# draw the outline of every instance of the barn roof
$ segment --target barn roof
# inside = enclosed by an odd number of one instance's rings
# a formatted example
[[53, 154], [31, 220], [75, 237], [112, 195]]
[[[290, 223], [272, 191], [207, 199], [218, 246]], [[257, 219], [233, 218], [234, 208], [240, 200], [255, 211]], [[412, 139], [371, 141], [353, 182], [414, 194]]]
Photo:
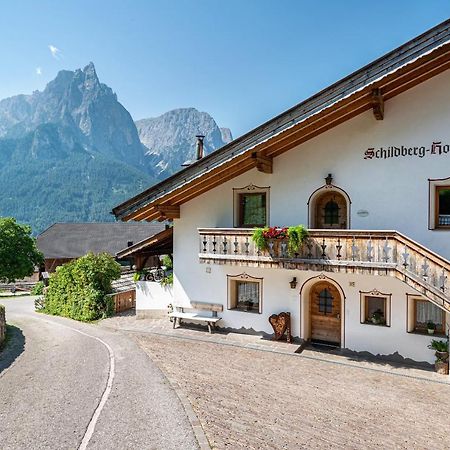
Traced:
[[44, 255], [45, 259], [76, 258], [84, 255], [89, 252], [97, 253], [106, 252], [114, 256], [119, 251], [127, 247], [163, 231], [166, 226], [162, 223], [134, 222], [112, 222], [110, 223], [55, 223], [37, 237], [37, 245], [39, 249]]
[[275, 157], [324, 132], [372, 108], [376, 119], [382, 119], [384, 102], [428, 79], [450, 68], [450, 21], [449, 19], [309, 98], [161, 182], [114, 208], [112, 213], [121, 220], [147, 220], [177, 218], [180, 213], [180, 205], [213, 188], [253, 168], [269, 173], [272, 169], [271, 160]]

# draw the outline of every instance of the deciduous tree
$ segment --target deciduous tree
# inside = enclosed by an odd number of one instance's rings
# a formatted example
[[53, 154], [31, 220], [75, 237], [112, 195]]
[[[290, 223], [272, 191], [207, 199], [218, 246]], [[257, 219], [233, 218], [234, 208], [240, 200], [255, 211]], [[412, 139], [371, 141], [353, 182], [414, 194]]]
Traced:
[[9, 283], [33, 274], [34, 268], [43, 262], [43, 255], [37, 248], [35, 239], [31, 236], [31, 227], [17, 223], [15, 219], [10, 217], [0, 217], [0, 281]]

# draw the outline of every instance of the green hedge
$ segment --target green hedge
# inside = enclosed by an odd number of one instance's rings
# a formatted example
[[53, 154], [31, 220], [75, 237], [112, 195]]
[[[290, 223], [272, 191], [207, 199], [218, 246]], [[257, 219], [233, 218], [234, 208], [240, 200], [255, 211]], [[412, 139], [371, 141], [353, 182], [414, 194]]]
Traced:
[[40, 281], [36, 283], [31, 290], [31, 295], [41, 295], [43, 294], [44, 284], [42, 281]]
[[96, 255], [90, 253], [82, 257], [57, 268], [56, 273], [50, 277], [48, 290], [45, 296], [45, 306], [43, 311], [49, 314], [58, 315], [82, 321], [90, 321], [107, 317], [113, 314], [114, 308], [112, 298], [106, 295], [112, 292], [111, 282], [120, 277], [120, 265], [107, 253]]

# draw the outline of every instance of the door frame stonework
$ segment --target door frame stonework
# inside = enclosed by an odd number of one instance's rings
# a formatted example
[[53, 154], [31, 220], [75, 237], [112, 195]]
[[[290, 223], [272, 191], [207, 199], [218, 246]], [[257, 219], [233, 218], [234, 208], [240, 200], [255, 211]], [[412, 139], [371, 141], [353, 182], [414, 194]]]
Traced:
[[299, 304], [300, 314], [299, 313], [300, 321], [300, 338], [309, 341], [311, 338], [311, 325], [310, 302], [312, 288], [319, 282], [326, 282], [330, 284], [335, 288], [336, 288], [340, 296], [341, 303], [340, 308], [340, 346], [341, 348], [345, 347], [345, 303], [346, 297], [344, 292], [339, 283], [321, 273], [320, 275], [312, 277], [305, 281], [302, 285], [299, 292], [300, 300]]

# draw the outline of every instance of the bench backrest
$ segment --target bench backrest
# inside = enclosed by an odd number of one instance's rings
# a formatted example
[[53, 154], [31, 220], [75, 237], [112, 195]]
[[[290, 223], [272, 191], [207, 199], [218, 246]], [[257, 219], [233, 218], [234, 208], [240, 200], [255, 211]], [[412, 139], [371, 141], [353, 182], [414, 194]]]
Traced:
[[223, 305], [221, 304], [212, 303], [200, 302], [191, 301], [191, 308], [197, 310], [205, 311], [218, 312], [222, 312], [223, 310]]

